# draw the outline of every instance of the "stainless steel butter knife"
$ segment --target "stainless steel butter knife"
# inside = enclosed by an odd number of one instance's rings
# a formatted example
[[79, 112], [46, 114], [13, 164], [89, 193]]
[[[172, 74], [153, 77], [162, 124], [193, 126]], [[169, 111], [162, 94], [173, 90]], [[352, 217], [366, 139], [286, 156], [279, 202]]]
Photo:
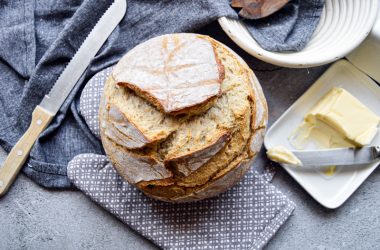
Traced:
[[303, 166], [320, 166], [343, 165], [355, 165], [371, 163], [380, 160], [380, 146], [367, 146], [360, 148], [345, 148], [327, 149], [311, 150], [307, 150], [291, 151], [295, 156], [301, 160]]
[[121, 20], [125, 14], [127, 6], [126, 0], [115, 0], [112, 4], [102, 16], [82, 44], [74, 56], [59, 77], [48, 94], [44, 97], [42, 101], [33, 111], [31, 124], [25, 133], [16, 144], [10, 152], [3, 165], [0, 169], [0, 196], [5, 194], [13, 182], [29, 155], [30, 150], [42, 131], [46, 128], [56, 114], [79, 79], [88, 66], [90, 62], [115, 28]]

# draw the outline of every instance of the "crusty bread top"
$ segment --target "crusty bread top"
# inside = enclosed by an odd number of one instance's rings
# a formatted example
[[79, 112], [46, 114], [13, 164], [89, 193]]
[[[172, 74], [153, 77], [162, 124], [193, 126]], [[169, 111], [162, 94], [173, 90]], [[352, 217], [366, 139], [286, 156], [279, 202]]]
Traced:
[[215, 100], [221, 93], [221, 83], [224, 77], [224, 69], [216, 54], [211, 40], [202, 35], [181, 33], [182, 34], [166, 35], [160, 36], [149, 40], [137, 46], [127, 53], [119, 62], [114, 69], [112, 75], [119, 85], [132, 89], [139, 95], [165, 113], [174, 115], [183, 114], [199, 114], [211, 107]]
[[[106, 151], [118, 172], [127, 180], [151, 196], [163, 200], [178, 201], [204, 198], [221, 191], [235, 181], [246, 171], [249, 167], [240, 168], [242, 162], [249, 162], [257, 152], [261, 145], [267, 119], [267, 108], [262, 91], [253, 73], [238, 56], [223, 45], [208, 37], [204, 37], [212, 43], [216, 54], [225, 69], [225, 77], [221, 84], [221, 93], [214, 101], [210, 108], [200, 115], [177, 117], [162, 112], [131, 89], [120, 87], [112, 75], [107, 81], [103, 99], [105, 103], [104, 115], [100, 120], [106, 125], [102, 127], [102, 140]], [[228, 173], [233, 173], [230, 181], [223, 179]], [[202, 196], [199, 192], [205, 192]]]
[[[104, 128], [104, 135], [117, 144], [130, 150], [136, 154], [149, 155], [153, 158], [161, 160], [174, 171], [187, 178], [186, 182], [192, 182], [196, 186], [208, 179], [201, 178], [199, 174], [206, 175], [212, 172], [203, 166], [228, 144], [237, 144], [228, 155], [229, 159], [239, 154], [247, 143], [250, 132], [250, 118], [255, 109], [253, 91], [246, 69], [239, 62], [223, 45], [215, 42], [215, 52], [220, 59], [226, 70], [225, 77], [221, 85], [221, 95], [210, 109], [201, 115], [180, 118], [162, 113], [144, 99], [128, 89], [119, 86], [112, 75], [107, 81], [104, 92], [106, 107], [103, 123], [107, 124]], [[217, 171], [225, 165], [224, 158], [219, 156], [220, 163], [214, 165], [213, 171]], [[197, 171], [201, 166], [204, 170]]]

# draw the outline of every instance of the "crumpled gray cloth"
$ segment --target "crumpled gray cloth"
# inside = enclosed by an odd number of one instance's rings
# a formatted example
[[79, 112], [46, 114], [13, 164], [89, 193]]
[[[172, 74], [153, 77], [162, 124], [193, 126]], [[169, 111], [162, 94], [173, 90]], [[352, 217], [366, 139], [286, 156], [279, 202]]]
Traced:
[[[0, 5], [0, 145], [8, 152], [29, 126], [33, 109], [48, 92], [78, 48], [102, 14], [114, 0], [103, 0], [99, 1], [87, 0], [56, 1], [50, 0], [2, 0]], [[87, 81], [97, 72], [115, 63], [130, 49], [139, 43], [160, 34], [190, 31], [207, 24], [222, 16], [237, 16], [229, 6], [228, 0], [217, 1], [207, 0], [188, 1], [128, 0], [128, 7], [126, 16], [116, 28], [92, 61], [85, 73], [50, 125], [36, 142], [30, 153], [30, 157], [22, 171], [34, 181], [45, 187], [68, 188], [72, 185], [67, 176], [67, 164], [76, 155], [89, 152], [101, 154], [103, 150], [100, 142], [90, 131], [78, 112], [79, 93]]]
[[249, 31], [261, 47], [269, 51], [279, 52], [284, 51], [300, 51], [306, 46], [318, 24], [321, 16], [324, 4], [324, 0], [292, 0], [279, 11], [265, 18], [257, 20], [245, 20]]
[[[0, 6], [0, 142], [0, 146], [9, 151], [29, 126], [32, 111], [51, 87], [99, 18], [112, 2], [112, 0], [93, 1], [88, 0], [55, 1], [51, 0], [2, 0]], [[85, 84], [94, 74], [118, 61], [122, 55], [139, 43], [157, 35], [168, 33], [194, 31], [224, 15], [237, 19], [237, 12], [230, 7], [229, 0], [198, 0], [190, 1], [128, 0], [127, 15], [116, 28], [91, 63], [81, 79], [52, 122], [36, 142], [22, 171], [34, 181], [45, 187], [64, 188], [70, 187], [71, 183], [67, 176], [67, 163], [75, 156], [82, 153], [92, 153], [101, 154], [103, 150], [100, 142], [91, 132], [78, 111], [79, 94]]]
[[[226, 192], [216, 197], [193, 203], [183, 204], [170, 204], [149, 198], [121, 178], [117, 173], [105, 155], [93, 154], [80, 154], [68, 163], [68, 176], [77, 188], [81, 190], [93, 200], [126, 224], [163, 249], [261, 249], [271, 238], [292, 213], [295, 207], [294, 203], [290, 200], [269, 182], [273, 176], [273, 171], [269, 170], [260, 174], [252, 168], [244, 178], [235, 186]], [[92, 132], [99, 138], [99, 127], [98, 114], [100, 99], [106, 77], [110, 74], [112, 68], [107, 68], [94, 76], [88, 83], [82, 93], [80, 101], [80, 111]]]

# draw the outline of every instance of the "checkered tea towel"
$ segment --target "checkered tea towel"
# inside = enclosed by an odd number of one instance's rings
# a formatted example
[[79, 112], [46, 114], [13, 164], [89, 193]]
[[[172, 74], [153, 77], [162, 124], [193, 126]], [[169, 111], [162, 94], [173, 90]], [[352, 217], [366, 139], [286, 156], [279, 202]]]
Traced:
[[[105, 155], [83, 154], [74, 158], [68, 165], [68, 176], [77, 188], [81, 190], [93, 200], [111, 213], [130, 227], [163, 249], [261, 249], [271, 238], [292, 213], [295, 207], [294, 203], [269, 182], [273, 174], [269, 169], [264, 174], [260, 174], [252, 168], [244, 178], [235, 186], [226, 192], [216, 197], [193, 203], [177, 204], [169, 204], [151, 199], [125, 181], [118, 175]], [[95, 136], [99, 139], [98, 109], [104, 82], [112, 69], [107, 68], [94, 76], [88, 83], [82, 93], [80, 101], [80, 110], [84, 119]]]

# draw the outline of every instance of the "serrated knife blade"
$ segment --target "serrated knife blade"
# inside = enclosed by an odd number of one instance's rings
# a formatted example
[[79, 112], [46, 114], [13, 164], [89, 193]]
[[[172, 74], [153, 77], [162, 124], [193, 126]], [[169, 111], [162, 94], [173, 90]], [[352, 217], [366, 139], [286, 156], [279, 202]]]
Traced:
[[99, 20], [64, 70], [59, 77], [48, 94], [43, 99], [39, 106], [40, 106], [48, 111], [52, 114], [55, 115], [81, 76], [88, 66], [91, 61], [125, 14], [127, 5], [125, 0], [115, 0], [114, 2], [107, 10]]
[[360, 148], [345, 148], [327, 149], [311, 150], [307, 150], [291, 151], [297, 158], [301, 160], [303, 166], [307, 167], [322, 166], [342, 165], [347, 166], [357, 165], [370, 163], [380, 159], [380, 146], [368, 146]]
[[126, 0], [115, 0], [105, 12], [96, 24], [61, 74], [50, 91], [43, 99], [41, 103], [33, 110], [31, 124], [27, 130], [12, 149], [5, 160], [3, 165], [0, 169], [0, 197], [4, 195], [8, 190], [25, 162], [33, 145], [38, 138], [41, 132], [45, 129], [56, 114], [86, 69], [91, 61], [125, 14], [127, 6]]

